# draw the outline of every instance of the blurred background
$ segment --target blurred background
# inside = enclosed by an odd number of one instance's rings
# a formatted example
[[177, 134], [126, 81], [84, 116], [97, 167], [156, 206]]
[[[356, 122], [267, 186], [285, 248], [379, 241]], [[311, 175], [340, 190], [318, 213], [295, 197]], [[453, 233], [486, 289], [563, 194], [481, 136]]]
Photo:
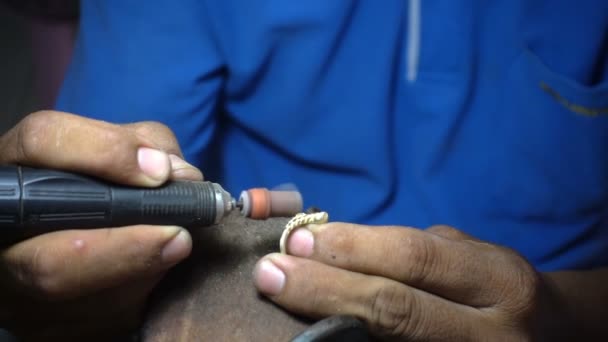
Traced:
[[78, 11], [78, 0], [0, 0], [0, 133], [4, 133], [26, 114], [37, 110], [52, 108], [69, 61], [76, 30]]
[[[0, 0], [0, 135], [9, 129], [25, 115], [37, 110], [52, 108], [70, 58], [73, 42], [75, 37], [78, 12], [78, 0]], [[8, 333], [0, 328], [0, 342], [16, 341]]]

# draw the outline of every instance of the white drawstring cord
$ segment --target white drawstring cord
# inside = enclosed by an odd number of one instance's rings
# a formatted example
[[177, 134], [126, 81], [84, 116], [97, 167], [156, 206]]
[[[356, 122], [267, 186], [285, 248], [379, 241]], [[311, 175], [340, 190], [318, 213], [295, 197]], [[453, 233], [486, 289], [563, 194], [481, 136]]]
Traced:
[[421, 17], [421, 7], [420, 0], [408, 0], [409, 4], [408, 9], [407, 54], [407, 71], [406, 78], [408, 82], [415, 82], [417, 77], [420, 54]]

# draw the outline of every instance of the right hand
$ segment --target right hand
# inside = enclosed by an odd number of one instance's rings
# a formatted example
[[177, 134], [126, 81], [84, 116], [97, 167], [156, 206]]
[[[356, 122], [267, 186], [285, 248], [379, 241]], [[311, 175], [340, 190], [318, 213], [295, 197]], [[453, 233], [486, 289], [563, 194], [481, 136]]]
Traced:
[[[37, 236], [0, 250], [0, 325], [24, 340], [91, 339], [107, 340], [128, 334], [140, 323], [143, 308], [148, 295], [167, 270], [187, 257], [191, 250], [191, 237], [187, 231], [179, 227], [141, 226], [87, 230], [64, 230]], [[151, 122], [117, 125], [53, 111], [32, 113], [0, 138], [0, 164], [13, 164], [70, 171], [91, 175], [121, 184], [145, 187], [159, 186], [170, 179], [202, 180], [203, 176], [199, 170], [184, 161], [176, 139], [171, 130], [162, 124]]]

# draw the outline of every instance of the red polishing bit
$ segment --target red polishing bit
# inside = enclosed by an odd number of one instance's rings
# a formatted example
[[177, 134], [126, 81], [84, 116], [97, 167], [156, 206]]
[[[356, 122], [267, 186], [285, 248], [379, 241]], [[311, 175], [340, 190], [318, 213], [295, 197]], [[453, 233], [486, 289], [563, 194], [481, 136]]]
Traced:
[[297, 191], [270, 191], [265, 188], [254, 188], [242, 192], [240, 196], [239, 203], [242, 207], [241, 211], [244, 216], [254, 219], [266, 219], [270, 217], [289, 217], [301, 212], [303, 207], [302, 195]]

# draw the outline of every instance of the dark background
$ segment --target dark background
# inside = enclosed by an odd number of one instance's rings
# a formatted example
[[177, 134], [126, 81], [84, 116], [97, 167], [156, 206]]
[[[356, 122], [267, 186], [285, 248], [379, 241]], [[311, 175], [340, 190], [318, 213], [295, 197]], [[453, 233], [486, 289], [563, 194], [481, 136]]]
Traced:
[[[47, 1], [0, 0], [0, 134], [3, 134], [27, 114], [38, 110], [52, 108], [58, 90], [69, 59], [76, 26], [75, 15], [77, 11], [77, 0]], [[8, 333], [0, 328], [0, 342], [16, 341]]]
[[[8, 10], [0, 5], [0, 130], [2, 134], [16, 123], [24, 114], [34, 110], [37, 106], [33, 93], [33, 70], [28, 41], [25, 19]], [[0, 342], [14, 341], [6, 332], [0, 329]]]
[[34, 81], [33, 68], [27, 23], [27, 19], [0, 5], [0, 132], [3, 133], [12, 126], [26, 113], [36, 110], [39, 106], [34, 96]]
[[72, 47], [76, 33], [78, 6], [78, 0], [0, 0], [0, 134], [4, 132], [15, 124], [26, 114], [38, 110], [52, 108], [71, 56]]

